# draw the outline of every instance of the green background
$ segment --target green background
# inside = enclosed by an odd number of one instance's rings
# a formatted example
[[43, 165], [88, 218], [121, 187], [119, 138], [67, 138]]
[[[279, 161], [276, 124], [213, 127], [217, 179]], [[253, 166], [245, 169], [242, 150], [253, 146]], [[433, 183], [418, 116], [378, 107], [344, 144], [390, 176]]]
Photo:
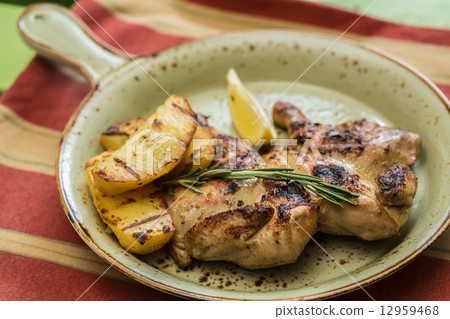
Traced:
[[[0, 56], [0, 94], [9, 87], [16, 77], [34, 55], [33, 51], [27, 47], [20, 37], [16, 27], [16, 21], [25, 6], [40, 1], [20, 0], [0, 0], [0, 37], [1, 41]], [[415, 25], [442, 28], [450, 28], [450, 0], [378, 0], [368, 12], [368, 15], [379, 17], [392, 21]], [[324, 3], [351, 10], [362, 12], [372, 4], [375, 0], [312, 0], [310, 1]], [[68, 7], [74, 2], [71, 0], [48, 1], [49, 2], [55, 2]]]

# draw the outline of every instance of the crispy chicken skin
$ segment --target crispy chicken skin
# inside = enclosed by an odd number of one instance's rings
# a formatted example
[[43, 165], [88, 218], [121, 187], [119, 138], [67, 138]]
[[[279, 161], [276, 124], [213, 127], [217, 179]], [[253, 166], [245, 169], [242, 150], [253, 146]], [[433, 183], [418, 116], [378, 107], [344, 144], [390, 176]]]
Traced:
[[[298, 141], [298, 145], [289, 151], [288, 162], [296, 171], [321, 177], [328, 182], [348, 189], [361, 195], [356, 200], [357, 206], [346, 204], [342, 209], [319, 198], [315, 198], [319, 207], [319, 231], [336, 235], [352, 235], [367, 240], [374, 240], [398, 235], [399, 229], [408, 219], [408, 210], [412, 205], [417, 186], [417, 179], [408, 166], [414, 164], [421, 154], [421, 140], [418, 135], [398, 129], [387, 128], [366, 120], [345, 122], [334, 127], [310, 122], [298, 108], [288, 103], [279, 102], [274, 105], [273, 118], [278, 126], [288, 129], [290, 136]], [[306, 153], [299, 152], [306, 142], [313, 150]], [[298, 166], [298, 157], [303, 155], [302, 164]]]

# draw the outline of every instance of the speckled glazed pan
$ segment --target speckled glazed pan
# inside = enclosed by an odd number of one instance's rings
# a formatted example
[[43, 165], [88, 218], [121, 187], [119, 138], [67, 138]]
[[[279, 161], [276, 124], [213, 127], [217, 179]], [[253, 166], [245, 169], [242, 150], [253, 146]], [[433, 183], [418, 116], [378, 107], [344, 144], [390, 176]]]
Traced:
[[[163, 250], [146, 256], [137, 256], [124, 252], [115, 237], [107, 232], [91, 201], [83, 169], [86, 160], [102, 151], [99, 141], [99, 133], [113, 123], [150, 114], [167, 96], [164, 90], [187, 97], [195, 111], [210, 116], [210, 123], [225, 132], [234, 134], [225, 95], [225, 75], [228, 67], [234, 67], [248, 87], [254, 92], [263, 105], [268, 106], [336, 40], [316, 33], [285, 31], [262, 31], [228, 34], [180, 45], [147, 57], [138, 57], [135, 61], [102, 46], [69, 11], [52, 5], [33, 5], [26, 10], [19, 21], [19, 28], [26, 41], [42, 55], [73, 76], [82, 75], [92, 83], [93, 89], [71, 118], [65, 129], [57, 162], [57, 181], [62, 203], [68, 218], [84, 241], [104, 260], [139, 282], [174, 295], [195, 299], [277, 300], [281, 299], [306, 300], [328, 298], [354, 290], [382, 279], [406, 265], [421, 253], [445, 230], [449, 223], [450, 133], [449, 101], [430, 81], [417, 71], [398, 59], [376, 49], [348, 40], [339, 41], [283, 96], [283, 100], [295, 103], [313, 120], [332, 124], [350, 119], [365, 118], [420, 134], [423, 140], [424, 155], [413, 168], [419, 179], [419, 188], [409, 220], [401, 230], [402, 236], [368, 243], [355, 238], [316, 235], [317, 240], [333, 257], [338, 265], [316, 245], [309, 244], [296, 263], [276, 268], [249, 271], [229, 263], [196, 261], [187, 269], [179, 269]], [[339, 265], [352, 276], [347, 275]]]

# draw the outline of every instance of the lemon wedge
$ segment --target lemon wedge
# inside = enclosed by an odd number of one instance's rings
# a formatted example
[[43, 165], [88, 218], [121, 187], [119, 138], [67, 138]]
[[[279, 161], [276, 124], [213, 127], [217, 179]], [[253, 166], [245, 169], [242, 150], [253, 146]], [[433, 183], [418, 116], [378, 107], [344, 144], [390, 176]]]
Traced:
[[230, 110], [234, 125], [241, 138], [247, 138], [254, 146], [259, 140], [264, 140], [264, 144], [270, 143], [270, 140], [276, 138], [277, 136], [275, 129], [261, 106], [247, 88], [243, 85], [234, 69], [230, 68], [227, 74], [227, 93]]

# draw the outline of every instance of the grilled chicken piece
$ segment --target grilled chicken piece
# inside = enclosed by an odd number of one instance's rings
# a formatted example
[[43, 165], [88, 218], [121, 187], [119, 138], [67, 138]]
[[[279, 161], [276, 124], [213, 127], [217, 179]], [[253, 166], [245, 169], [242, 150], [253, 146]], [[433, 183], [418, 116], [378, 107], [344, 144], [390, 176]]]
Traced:
[[[262, 180], [258, 179], [233, 181], [218, 179], [211, 180], [198, 187], [204, 192], [200, 194], [181, 188], [175, 189], [175, 196], [167, 199], [176, 231], [171, 241], [170, 250], [179, 266], [187, 266], [193, 258], [212, 261], [224, 260], [233, 262], [245, 268], [265, 268], [295, 262], [309, 240], [318, 230], [331, 234], [357, 236], [366, 240], [373, 240], [398, 235], [399, 228], [406, 222], [417, 186], [417, 179], [409, 168], [420, 156], [420, 139], [417, 135], [396, 129], [391, 129], [366, 121], [350, 121], [334, 127], [309, 122], [299, 109], [287, 103], [276, 103], [274, 110], [274, 119], [277, 125], [288, 129], [291, 137], [298, 140], [299, 146], [288, 149], [286, 155], [283, 148], [275, 148], [262, 157], [238, 139], [216, 132], [216, 137], [222, 141], [219, 147], [221, 158], [216, 164], [223, 168], [291, 167], [300, 173], [318, 176], [330, 183], [341, 186], [359, 194], [356, 206], [344, 203], [342, 209], [318, 196], [308, 193], [299, 183]], [[305, 152], [302, 145], [317, 146]], [[308, 143], [310, 138], [315, 144]]]
[[316, 147], [318, 152], [325, 158], [330, 158], [349, 163], [357, 170], [361, 170], [370, 179], [375, 178], [379, 173], [388, 169], [395, 163], [400, 163], [410, 166], [421, 156], [421, 139], [419, 135], [395, 128], [382, 127], [376, 123], [365, 120], [348, 121], [334, 127], [317, 123], [311, 123], [296, 106], [285, 102], [276, 102], [273, 111], [273, 119], [277, 126], [288, 129], [290, 136], [298, 141], [299, 146], [303, 146], [306, 141], [311, 140]]
[[206, 218], [202, 221], [194, 225], [186, 234], [186, 250], [191, 256], [207, 260], [241, 260], [248, 257], [248, 251], [246, 247], [248, 239], [259, 231], [272, 217], [274, 213], [274, 209], [269, 205], [260, 203], [255, 204], [219, 213]]
[[[335, 127], [310, 122], [298, 108], [288, 103], [279, 102], [274, 105], [273, 118], [278, 126], [288, 129], [290, 136], [298, 141], [298, 145], [288, 151], [288, 162], [296, 171], [321, 177], [328, 182], [339, 185], [361, 195], [356, 199], [357, 207], [345, 203], [342, 209], [319, 198], [314, 198], [319, 206], [319, 230], [328, 234], [357, 236], [366, 240], [374, 240], [398, 235], [399, 228], [405, 223], [408, 217], [408, 210], [412, 205], [417, 186], [417, 179], [408, 166], [414, 164], [421, 154], [421, 140], [418, 135], [398, 129], [387, 128], [366, 120], [346, 122]], [[307, 151], [301, 149], [305, 146], [313, 147]], [[299, 156], [301, 165], [297, 165]]]
[[[176, 189], [171, 205], [171, 214], [176, 231], [172, 239], [170, 249], [179, 266], [187, 266], [191, 261], [191, 257], [204, 260], [222, 260], [231, 261], [245, 268], [253, 269], [270, 267], [295, 262], [309, 240], [317, 230], [317, 206], [311, 200], [309, 195], [301, 185], [293, 182], [277, 182], [257, 179], [240, 181], [232, 181], [217, 179], [209, 181], [200, 187], [204, 194], [193, 193], [182, 188]], [[254, 151], [238, 139], [223, 135], [219, 135], [223, 140], [224, 158], [218, 163], [221, 167], [244, 168], [254, 168], [260, 166], [260, 158]], [[268, 160], [269, 165], [279, 167], [282, 160], [275, 151]], [[232, 153], [236, 154], [235, 160], [230, 158]]]

